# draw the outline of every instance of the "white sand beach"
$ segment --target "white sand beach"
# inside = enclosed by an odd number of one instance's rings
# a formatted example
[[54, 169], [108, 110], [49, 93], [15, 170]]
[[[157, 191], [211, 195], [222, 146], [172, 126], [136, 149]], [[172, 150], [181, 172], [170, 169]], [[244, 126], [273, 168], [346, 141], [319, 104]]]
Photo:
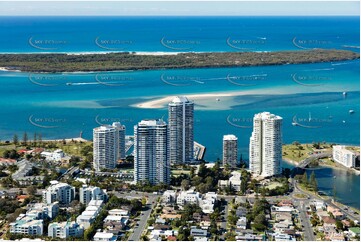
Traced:
[[[240, 101], [235, 102], [234, 97], [246, 95], [251, 95], [282, 94], [289, 94], [289, 91], [284, 90], [280, 89], [276, 91], [274, 90], [263, 89], [261, 90], [240, 91], [234, 92], [211, 93], [199, 94], [189, 94], [177, 95], [180, 96], [187, 96], [188, 99], [195, 101], [197, 105], [197, 109], [204, 110], [228, 110], [233, 106], [248, 103], [246, 102], [241, 103]], [[152, 109], [164, 108], [176, 96], [166, 96], [168, 97], [159, 98], [131, 105], [132, 107]]]
[[18, 70], [11, 70], [6, 67], [0, 67], [0, 71], [14, 72], [21, 72]]

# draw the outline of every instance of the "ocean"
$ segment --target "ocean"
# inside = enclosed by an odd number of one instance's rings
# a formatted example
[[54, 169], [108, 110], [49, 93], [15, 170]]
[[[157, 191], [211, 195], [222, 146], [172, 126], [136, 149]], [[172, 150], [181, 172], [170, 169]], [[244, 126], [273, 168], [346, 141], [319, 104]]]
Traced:
[[[195, 140], [207, 147], [205, 159], [210, 162], [222, 157], [222, 135], [235, 133], [239, 142], [239, 154], [248, 159], [248, 147], [253, 115], [266, 110], [283, 117], [283, 143], [300, 142], [329, 142], [354, 145], [360, 144], [360, 60], [329, 63], [233, 68], [188, 69], [90, 73], [35, 74], [15, 72], [0, 71], [1, 96], [0, 101], [0, 140], [10, 140], [16, 132], [20, 137], [26, 130], [31, 138], [33, 132], [42, 133], [43, 139], [78, 137], [81, 131], [86, 139], [92, 139], [92, 129], [101, 123], [122, 122], [127, 128], [127, 134], [131, 136], [135, 123], [146, 118], [167, 118], [167, 108], [143, 109], [132, 106], [138, 103], [167, 96], [206, 93], [245, 92], [245, 94], [223, 99], [209, 98], [206, 103], [195, 104]], [[84, 53], [98, 53], [115, 51], [158, 52], [250, 51], [277, 51], [310, 49], [314, 48], [343, 49], [359, 52], [359, 21], [356, 17], [150, 17], [0, 17], [0, 53], [37, 53], [50, 52], [79, 54]], [[359, 176], [330, 169], [323, 169], [316, 172], [323, 190], [332, 189], [331, 180], [336, 172], [341, 178], [340, 185], [351, 188], [352, 193], [346, 189], [339, 189], [339, 201], [359, 208]], [[301, 125], [291, 125], [296, 122]]]

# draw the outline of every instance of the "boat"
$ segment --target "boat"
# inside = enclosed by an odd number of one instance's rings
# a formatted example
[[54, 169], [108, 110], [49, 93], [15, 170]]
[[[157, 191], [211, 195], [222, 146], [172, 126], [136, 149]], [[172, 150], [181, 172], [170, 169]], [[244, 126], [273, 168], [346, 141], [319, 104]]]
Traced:
[[349, 110], [349, 113], [352, 114], [356, 111], [353, 110]]
[[298, 123], [294, 122], [292, 122], [293, 127], [294, 126], [298, 126]]
[[66, 83], [66, 85], [72, 85], [72, 83]]
[[347, 92], [343, 92], [343, 96], [346, 96], [347, 94]]
[[218, 99], [217, 97], [216, 101], [220, 101], [219, 97]]

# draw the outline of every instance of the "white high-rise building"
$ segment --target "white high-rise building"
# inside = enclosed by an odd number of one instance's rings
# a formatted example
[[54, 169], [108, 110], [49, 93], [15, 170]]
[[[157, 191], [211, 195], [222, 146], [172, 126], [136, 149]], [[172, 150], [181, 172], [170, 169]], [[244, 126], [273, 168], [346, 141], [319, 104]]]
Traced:
[[51, 204], [57, 201], [62, 204], [67, 204], [72, 203], [70, 202], [74, 200], [75, 194], [75, 188], [66, 183], [62, 183], [54, 180], [50, 181], [50, 185], [46, 190], [42, 192], [43, 198], [43, 202], [47, 204]]
[[116, 166], [119, 159], [125, 159], [125, 126], [121, 125], [118, 121], [112, 124], [114, 125], [104, 125], [93, 129], [93, 161], [94, 167], [96, 171], [100, 171], [103, 169], [114, 169]]
[[134, 182], [149, 182], [150, 184], [169, 183], [170, 181], [170, 169], [168, 153], [168, 133], [167, 124], [162, 120], [143, 120], [134, 126]]
[[253, 130], [252, 134], [250, 138], [249, 155], [249, 162], [250, 170], [253, 174], [258, 175], [265, 177], [273, 176], [281, 173], [282, 147], [282, 117], [272, 114], [268, 112], [264, 112], [255, 115], [253, 121]]
[[223, 166], [225, 166], [227, 164], [231, 167], [235, 168], [237, 163], [238, 147], [238, 139], [235, 135], [229, 134], [231, 135], [224, 135], [223, 138]]
[[124, 159], [126, 158], [125, 151], [125, 133], [126, 129], [124, 125], [120, 125], [122, 124], [119, 122], [115, 122], [111, 125], [117, 129], [117, 143], [118, 147], [117, 148], [118, 152], [118, 156], [117, 159]]
[[190, 101], [184, 96], [180, 96], [175, 98], [170, 102], [168, 106], [169, 138], [169, 148], [170, 160], [171, 164], [175, 164], [186, 163], [193, 161], [194, 157], [194, 136], [193, 132], [194, 120], [194, 103]]

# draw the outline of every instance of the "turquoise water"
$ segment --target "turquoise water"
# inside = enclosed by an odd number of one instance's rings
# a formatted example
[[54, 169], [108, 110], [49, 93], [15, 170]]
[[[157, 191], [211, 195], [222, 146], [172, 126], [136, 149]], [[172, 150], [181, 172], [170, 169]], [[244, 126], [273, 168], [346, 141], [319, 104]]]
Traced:
[[[10, 139], [16, 132], [20, 137], [24, 131], [42, 133], [44, 139], [76, 137], [82, 130], [84, 138], [91, 139], [92, 129], [102, 123], [121, 121], [127, 128], [127, 134], [132, 134], [133, 127], [140, 119], [168, 117], [166, 108], [154, 109], [138, 109], [130, 105], [171, 95], [219, 92], [252, 92], [229, 100], [223, 99], [218, 102], [212, 97], [208, 103], [216, 103], [221, 109], [206, 109], [196, 102], [195, 121], [195, 140], [207, 147], [205, 159], [211, 162], [222, 157], [222, 135], [230, 133], [237, 135], [239, 142], [239, 153], [248, 158], [248, 147], [253, 115], [258, 112], [269, 111], [283, 117], [283, 143], [321, 141], [358, 145], [360, 141], [360, 93], [359, 60], [331, 63], [235, 68], [225, 68], [162, 70], [122, 72], [61, 74], [35, 74], [0, 71], [0, 115], [0, 140]], [[109, 47], [130, 51], [212, 51], [238, 51], [240, 47], [252, 51], [293, 50], [299, 49], [295, 44], [310, 48], [316, 47], [345, 49], [359, 51], [359, 23], [357, 18], [334, 18], [330, 17], [294, 18], [287, 17], [263, 18], [174, 18], [91, 18], [74, 18], [0, 17], [0, 52], [86, 52], [109, 51], [96, 45], [95, 41]], [[316, 172], [321, 190], [328, 191], [332, 189], [334, 176], [340, 177], [337, 190], [340, 201], [359, 208], [359, 176], [333, 169], [323, 169]], [[298, 123], [310, 127], [292, 126], [294, 118]], [[349, 114], [350, 109], [356, 110], [354, 114]], [[104, 40], [113, 40], [111, 45]], [[30, 43], [42, 48], [35, 48]], [[228, 45], [226, 40], [235, 47]], [[161, 39], [167, 46], [162, 45]]]

